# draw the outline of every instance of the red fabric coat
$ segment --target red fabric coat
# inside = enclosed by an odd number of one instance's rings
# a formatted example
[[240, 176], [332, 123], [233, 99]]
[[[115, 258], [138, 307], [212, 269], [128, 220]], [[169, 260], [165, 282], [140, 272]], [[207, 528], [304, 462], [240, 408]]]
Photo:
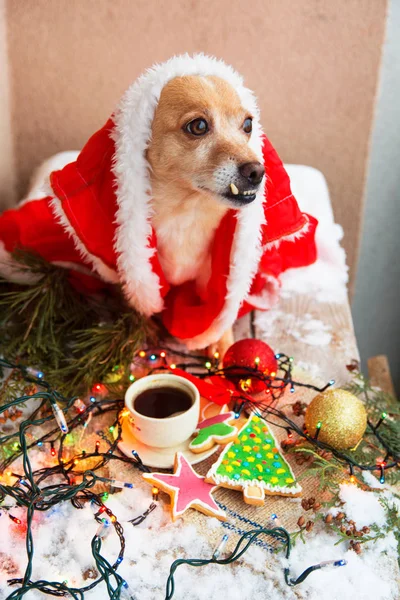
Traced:
[[[159, 293], [162, 299], [161, 314], [164, 324], [172, 335], [185, 340], [197, 340], [191, 345], [201, 347], [216, 340], [221, 333], [217, 327], [221, 327], [254, 308], [267, 308], [275, 301], [279, 285], [279, 274], [290, 268], [308, 265], [317, 260], [314, 234], [317, 222], [313, 217], [301, 213], [291, 192], [289, 178], [276, 152], [266, 137], [263, 137], [263, 155], [266, 173], [262, 222], [260, 227], [256, 224], [255, 237], [261, 235], [261, 245], [249, 290], [233, 288], [233, 284], [227, 284], [232, 266], [233, 246], [238, 220], [238, 211], [231, 208], [223, 218], [216, 232], [212, 246], [212, 274], [206, 291], [200, 294], [193, 281], [172, 287], [164, 277], [156, 252], [157, 239], [153, 230], [147, 238], [148, 247], [154, 250], [149, 262], [149, 269], [158, 279]], [[48, 196], [37, 200], [31, 199], [18, 208], [6, 211], [0, 217], [0, 239], [3, 243], [6, 256], [18, 246], [37, 253], [51, 262], [69, 267], [73, 284], [88, 293], [97, 291], [112, 283], [132, 284], [122, 272], [119, 261], [117, 212], [119, 204], [115, 167], [115, 116], [91, 137], [76, 160], [50, 175], [51, 190]], [[223, 324], [220, 317], [232, 289], [240, 297]], [[133, 306], [148, 314], [157, 311], [142, 309], [134, 299], [128, 298]]]

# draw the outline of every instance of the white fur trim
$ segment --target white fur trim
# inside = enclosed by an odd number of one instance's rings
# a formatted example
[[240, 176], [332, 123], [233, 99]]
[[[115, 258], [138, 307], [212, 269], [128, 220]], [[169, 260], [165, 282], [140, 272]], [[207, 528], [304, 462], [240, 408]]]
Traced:
[[115, 284], [119, 282], [119, 278], [117, 272], [111, 269], [97, 257], [89, 253], [86, 248], [77, 235], [70, 223], [62, 207], [61, 201], [55, 196], [50, 202], [55, 218], [62, 226], [67, 234], [71, 237], [77, 250], [85, 261], [92, 265], [94, 269], [99, 275], [101, 279], [109, 283]]
[[31, 178], [27, 195], [19, 202], [19, 206], [21, 206], [32, 200], [36, 200], [44, 198], [48, 196], [53, 196], [54, 194], [50, 184], [50, 175], [53, 171], [60, 170], [68, 164], [75, 161], [78, 157], [80, 151], [66, 151], [55, 154], [39, 165], [39, 166], [34, 172]]
[[[161, 311], [163, 307], [158, 276], [152, 271], [150, 262], [155, 250], [147, 246], [151, 233], [151, 187], [149, 175], [149, 165], [145, 157], [145, 151], [149, 142], [154, 114], [163, 87], [173, 78], [184, 75], [217, 76], [225, 80], [233, 86], [239, 95], [242, 103], [253, 115], [253, 133], [249, 144], [262, 162], [262, 146], [258, 107], [253, 93], [244, 87], [242, 77], [230, 66], [215, 58], [199, 54], [192, 57], [186, 54], [171, 59], [148, 70], [128, 89], [114, 115], [115, 129], [113, 135], [116, 147], [113, 168], [117, 183], [118, 210], [116, 216], [117, 227], [115, 238], [115, 247], [118, 254], [118, 268], [124, 284], [124, 291], [130, 303], [143, 314], [150, 315]], [[260, 237], [261, 225], [264, 221], [264, 212], [262, 206], [264, 190], [260, 189], [254, 202], [238, 211], [238, 222], [231, 255], [231, 267], [227, 285], [227, 296], [224, 308], [215, 323], [203, 334], [187, 342], [190, 347], [202, 347], [217, 340], [234, 322], [242, 300], [248, 291], [261, 254]]]
[[276, 240], [274, 240], [263, 245], [263, 252], [270, 249], [279, 247], [280, 244], [284, 241], [293, 242], [302, 237], [308, 232], [311, 226], [310, 222], [306, 214], [303, 214], [306, 220], [306, 221], [302, 228], [295, 232], [294, 233], [283, 236]]
[[268, 274], [262, 276], [265, 281], [264, 287], [261, 292], [257, 295], [247, 294], [246, 301], [253, 306], [256, 310], [268, 310], [274, 306], [279, 299], [279, 295], [281, 284], [279, 280], [272, 275]]

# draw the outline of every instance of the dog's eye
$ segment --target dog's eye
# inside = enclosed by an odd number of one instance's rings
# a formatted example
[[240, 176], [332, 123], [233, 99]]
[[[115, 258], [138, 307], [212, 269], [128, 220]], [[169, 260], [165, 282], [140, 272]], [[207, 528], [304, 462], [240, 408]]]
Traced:
[[186, 131], [191, 134], [197, 136], [201, 136], [208, 132], [209, 129], [208, 124], [206, 120], [202, 118], [197, 118], [192, 121], [185, 126], [185, 131]]
[[243, 130], [248, 134], [252, 132], [252, 119], [250, 118], [246, 118], [243, 124]]

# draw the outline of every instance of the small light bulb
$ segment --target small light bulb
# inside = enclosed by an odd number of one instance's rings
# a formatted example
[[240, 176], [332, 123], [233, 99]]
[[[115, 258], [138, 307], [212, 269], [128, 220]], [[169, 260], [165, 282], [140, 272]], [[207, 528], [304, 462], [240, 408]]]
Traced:
[[142, 349], [139, 353], [139, 356], [142, 358], [146, 357], [146, 352], [143, 350]]
[[163, 358], [167, 357], [166, 356], [166, 352], [165, 351], [161, 351], [160, 353], [160, 357]]
[[172, 363], [170, 366], [170, 369], [174, 370], [175, 368], [176, 370], [176, 364]]
[[217, 560], [223, 551], [226, 545], [229, 538], [228, 534], [224, 534], [221, 541], [215, 550], [212, 557], [215, 560]]
[[260, 357], [257, 356], [254, 361], [256, 365], [259, 365], [260, 361]]
[[244, 380], [240, 380], [240, 385], [241, 389], [245, 392], [248, 392], [251, 388], [252, 384], [252, 380], [251, 379], [248, 379]]
[[152, 487], [152, 492], [153, 500], [157, 501], [158, 500], [159, 490], [156, 486]]
[[206, 363], [205, 361], [205, 366], [207, 369], [211, 369], [212, 365], [211, 362], [207, 361]]
[[51, 405], [55, 419], [58, 425], [63, 433], [68, 433], [69, 429], [63, 412], [59, 405], [55, 402], [51, 402]]
[[269, 525], [273, 527], [279, 527], [280, 525], [279, 516], [278, 518], [277, 514], [273, 513], [270, 517], [269, 521]]
[[155, 354], [151, 354], [150, 356], [150, 360], [153, 361], [155, 361], [157, 357]]
[[347, 561], [343, 559], [339, 559], [341, 560], [332, 560], [324, 561], [318, 564], [317, 568], [321, 569], [329, 567], [339, 567], [347, 565]]
[[21, 520], [18, 518], [10, 514], [8, 515], [11, 520], [18, 525], [22, 524], [21, 523]]
[[135, 380], [135, 376], [132, 374], [129, 375], [129, 380], [132, 382], [136, 381]]
[[110, 485], [116, 488], [121, 488], [119, 489], [126, 488], [133, 489], [134, 485], [132, 483], [120, 481], [115, 479], [111, 479], [113, 480], [110, 480]]
[[123, 586], [120, 592], [120, 599], [123, 600], [132, 600], [133, 596], [132, 596], [128, 585], [126, 581], [124, 581], [122, 585]]
[[215, 352], [214, 353], [214, 357], [215, 359], [219, 359], [220, 355], [221, 354], [217, 351]]
[[44, 378], [44, 374], [42, 371], [35, 369], [31, 367], [27, 367], [26, 372], [30, 375], [39, 379], [43, 379]]
[[111, 525], [111, 521], [105, 518], [104, 518], [98, 529], [96, 533], [96, 537], [105, 538], [108, 534], [110, 530]]
[[78, 412], [78, 413], [82, 413], [86, 410], [86, 406], [84, 402], [79, 398], [77, 398], [74, 403], [74, 406]]

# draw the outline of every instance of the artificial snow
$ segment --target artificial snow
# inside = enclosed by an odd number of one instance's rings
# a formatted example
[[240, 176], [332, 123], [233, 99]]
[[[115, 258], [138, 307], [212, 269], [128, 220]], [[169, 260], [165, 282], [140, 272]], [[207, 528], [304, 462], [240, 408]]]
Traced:
[[381, 527], [386, 524], [386, 519], [384, 507], [379, 501], [379, 496], [372, 492], [366, 492], [362, 490], [355, 485], [351, 484], [341, 484], [340, 487], [339, 497], [344, 504], [343, 509], [349, 520], [353, 520], [356, 524], [358, 528], [369, 526], [374, 523]]
[[278, 309], [271, 309], [270, 311], [264, 312], [258, 312], [256, 318], [256, 325], [261, 331], [266, 332], [271, 331], [274, 325], [275, 330], [284, 329], [286, 334], [303, 343], [313, 346], [325, 346], [329, 345], [332, 339], [332, 327], [319, 319], [313, 317], [310, 313], [306, 313], [301, 317], [295, 315]]
[[307, 372], [312, 378], [316, 380], [320, 378], [322, 374], [320, 365], [316, 363], [311, 363], [300, 360], [296, 360], [296, 367], [297, 367], [302, 370]]
[[[282, 553], [272, 554], [254, 545], [237, 563], [227, 566], [211, 565], [200, 568], [180, 567], [175, 574], [176, 600], [204, 600], [223, 594], [231, 600], [294, 600], [301, 598], [312, 600], [397, 600], [399, 596], [396, 575], [388, 556], [396, 557], [396, 542], [392, 534], [374, 544], [367, 544], [361, 556], [347, 549], [347, 544], [334, 545], [338, 540], [336, 534], [320, 529], [308, 535], [306, 545], [298, 540], [287, 562]], [[109, 496], [106, 504], [116, 515], [123, 526], [126, 540], [125, 558], [117, 571], [127, 580], [132, 597], [136, 600], [163, 600], [170, 566], [174, 559], [183, 557], [210, 558], [215, 548], [207, 538], [207, 532], [215, 534], [219, 527], [221, 538], [227, 531], [217, 519], [208, 518], [201, 530], [181, 519], [172, 524], [167, 506], [162, 501], [142, 524], [134, 528], [129, 521], [143, 512], [151, 501], [148, 485]], [[91, 579], [83, 581], [82, 572], [95, 568], [90, 549], [91, 540], [98, 526], [88, 505], [82, 510], [75, 509], [68, 501], [50, 511], [35, 514], [33, 529], [35, 553], [33, 568], [33, 579], [44, 577], [53, 580], [67, 580], [69, 585], [78, 586], [91, 583]], [[0, 518], [0, 598], [5, 599], [12, 591], [5, 580], [23, 573], [26, 562], [24, 528], [15, 524], [4, 513]], [[374, 522], [383, 523], [383, 514], [375, 493], [362, 491], [354, 486], [341, 486], [340, 495], [349, 516], [360, 526]], [[316, 571], [302, 584], [294, 588], [286, 587], [283, 576], [283, 566], [290, 566], [290, 577], [297, 577], [305, 568], [322, 561], [342, 558], [348, 561], [348, 566]], [[113, 529], [103, 543], [102, 552], [110, 562], [114, 562], [119, 550], [119, 540]], [[101, 583], [96, 589], [84, 595], [89, 600], [107, 600], [108, 596]], [[36, 592], [29, 592], [26, 600], [38, 600], [44, 597]], [[11, 513], [25, 521], [23, 509], [14, 508]]]
[[371, 471], [362, 471], [362, 476], [364, 480], [370, 487], [378, 489], [382, 489], [386, 487], [387, 484], [383, 483], [380, 483], [380, 482]]

